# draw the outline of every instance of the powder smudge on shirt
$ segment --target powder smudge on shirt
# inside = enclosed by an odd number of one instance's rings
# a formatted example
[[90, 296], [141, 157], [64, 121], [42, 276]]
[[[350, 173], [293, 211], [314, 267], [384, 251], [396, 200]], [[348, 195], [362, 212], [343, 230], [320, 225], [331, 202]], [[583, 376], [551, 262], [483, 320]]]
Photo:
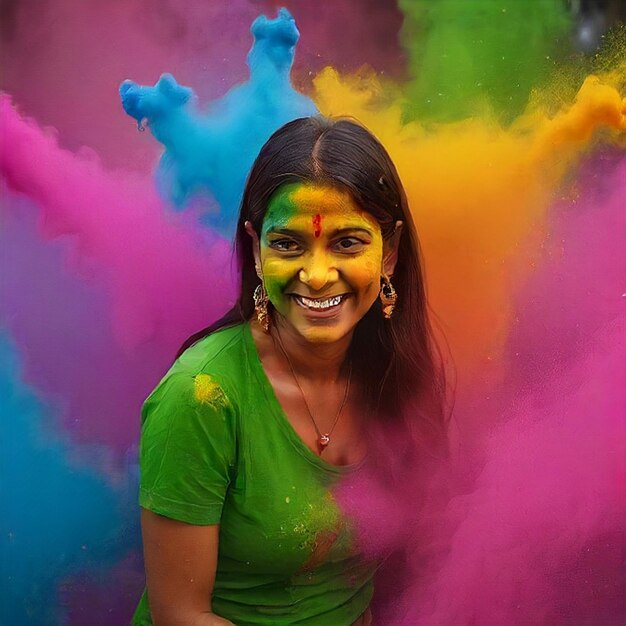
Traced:
[[208, 374], [197, 374], [194, 379], [194, 397], [197, 402], [201, 404], [209, 405], [216, 408], [225, 406], [228, 401], [220, 385]]

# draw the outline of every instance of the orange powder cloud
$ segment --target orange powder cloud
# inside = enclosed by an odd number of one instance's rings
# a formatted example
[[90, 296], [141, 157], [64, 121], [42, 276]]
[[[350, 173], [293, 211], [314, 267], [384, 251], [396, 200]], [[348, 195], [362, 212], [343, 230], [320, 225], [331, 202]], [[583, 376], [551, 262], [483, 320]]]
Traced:
[[626, 77], [622, 64], [620, 71], [585, 79], [574, 101], [552, 114], [534, 97], [526, 112], [508, 128], [503, 128], [488, 115], [449, 124], [422, 126], [418, 122], [402, 123], [402, 94], [397, 86], [383, 83], [374, 75], [342, 76], [329, 67], [315, 78], [313, 99], [324, 116], [352, 116], [368, 127], [385, 145], [398, 169], [406, 189], [423, 248], [430, 302], [444, 331], [459, 369], [467, 373], [487, 360], [496, 361], [506, 339], [511, 320], [513, 288], [534, 272], [536, 258], [523, 250], [533, 249], [540, 253], [548, 209], [565, 176], [591, 143], [598, 130], [605, 129], [604, 141], [622, 142], [626, 125], [626, 103], [615, 86]]

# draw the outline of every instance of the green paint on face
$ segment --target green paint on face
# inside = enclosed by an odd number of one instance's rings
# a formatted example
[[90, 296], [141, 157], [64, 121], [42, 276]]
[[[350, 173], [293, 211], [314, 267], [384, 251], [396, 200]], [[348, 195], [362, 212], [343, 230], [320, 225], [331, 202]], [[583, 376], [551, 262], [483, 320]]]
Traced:
[[261, 234], [264, 243], [267, 243], [266, 236], [269, 231], [287, 228], [290, 220], [298, 212], [298, 207], [293, 198], [294, 193], [303, 185], [300, 183], [294, 183], [281, 186], [271, 198], [268, 205], [268, 209], [264, 218]]
[[261, 234], [261, 254], [265, 288], [270, 300], [279, 311], [282, 291], [291, 278], [288, 268], [282, 267], [281, 258], [276, 258], [267, 250], [271, 250], [267, 235], [271, 232], [273, 243], [279, 238], [273, 234], [288, 229], [293, 219], [298, 212], [298, 207], [293, 198], [294, 194], [301, 185], [300, 182], [281, 186], [270, 200], [266, 214], [263, 222]]

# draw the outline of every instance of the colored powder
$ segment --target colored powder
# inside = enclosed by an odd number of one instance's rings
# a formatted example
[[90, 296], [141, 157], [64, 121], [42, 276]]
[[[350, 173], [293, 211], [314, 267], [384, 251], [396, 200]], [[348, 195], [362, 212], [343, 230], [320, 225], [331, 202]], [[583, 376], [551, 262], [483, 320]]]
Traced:
[[566, 58], [571, 51], [571, 23], [566, 4], [560, 0], [534, 0], [530, 2], [515, 0], [474, 0], [467, 2], [456, 0], [398, 0], [405, 17], [402, 33], [402, 41], [409, 54], [410, 81], [406, 87], [407, 100], [403, 110], [408, 119], [451, 121], [493, 111], [499, 119], [508, 122], [524, 111], [531, 91], [547, 79], [557, 66], [557, 62]]
[[226, 397], [220, 386], [210, 375], [204, 374], [197, 374], [194, 379], [194, 397], [197, 402], [201, 404], [208, 404], [216, 407], [225, 406], [226, 402]]
[[[67, 152], [32, 122], [21, 119], [6, 97], [2, 100], [4, 142], [0, 146], [0, 169], [11, 191], [25, 193], [40, 207], [39, 234], [35, 232], [33, 206], [16, 203], [8, 193], [1, 237], [6, 263], [14, 269], [0, 282], [2, 322], [27, 349], [26, 379], [53, 396], [64, 398], [63, 420], [79, 440], [106, 443], [122, 455], [137, 438], [139, 405], [171, 362], [179, 346], [191, 334], [214, 319], [232, 302], [235, 288], [230, 272], [230, 245], [189, 218], [168, 214], [150, 187], [150, 182], [127, 174], [106, 172], [95, 159]], [[46, 240], [64, 238], [53, 254], [40, 238]], [[40, 306], [46, 302], [44, 326]]]
[[[377, 0], [334, 0], [330, 2], [303, 2], [299, 0], [290, 0], [278, 3], [268, 0], [256, 0], [260, 11], [272, 11], [281, 6], [286, 7], [296, 16], [299, 30], [305, 35], [298, 44], [298, 53], [294, 67], [294, 82], [305, 91], [309, 90], [311, 77], [329, 64], [343, 72], [358, 72], [364, 64], [385, 75], [400, 78], [404, 76], [406, 63], [406, 54], [399, 45], [398, 40], [404, 17], [396, 3]], [[363, 43], [368, 42], [365, 51]]]
[[[131, 347], [153, 336], [157, 329], [175, 346], [180, 337], [180, 326], [188, 327], [193, 318], [192, 328], [201, 325], [210, 310], [217, 311], [227, 303], [232, 294], [230, 273], [224, 269], [229, 263], [229, 244], [214, 234], [193, 229], [193, 221], [175, 220], [169, 217], [145, 179], [105, 171], [94, 156], [75, 155], [60, 148], [53, 137], [44, 133], [34, 123], [21, 118], [5, 96], [0, 102], [4, 120], [3, 131], [5, 140], [0, 148], [0, 170], [12, 190], [28, 194], [44, 211], [40, 224], [45, 238], [72, 235], [77, 237], [77, 260], [87, 256], [85, 271], [93, 278], [104, 283], [113, 300], [113, 324], [122, 344]], [[213, 306], [204, 286], [209, 275], [218, 300]], [[176, 302], [164, 301], [163, 294], [176, 293]]]
[[286, 9], [281, 9], [276, 19], [270, 20], [261, 15], [251, 26], [254, 43], [248, 55], [249, 81], [230, 90], [222, 99], [211, 102], [206, 113], [202, 113], [194, 106], [194, 95], [191, 89], [179, 85], [171, 75], [164, 75], [154, 87], [144, 87], [126, 80], [119, 89], [125, 111], [141, 125], [146, 122], [152, 133], [166, 148], [159, 165], [158, 184], [163, 195], [179, 207], [185, 207], [193, 200], [202, 203], [202, 195], [208, 193], [218, 202], [219, 210], [207, 213], [205, 217], [207, 223], [229, 238], [233, 235], [246, 176], [261, 147], [273, 132], [290, 120], [316, 113], [314, 103], [291, 87], [289, 76], [299, 35], [295, 22]]
[[403, 547], [404, 558], [388, 557], [376, 581], [376, 614], [381, 623], [417, 625], [470, 623], [527, 624], [620, 623], [623, 616], [623, 521], [626, 517], [626, 460], [622, 452], [626, 438], [626, 370], [624, 330], [624, 277], [626, 273], [626, 215], [623, 210], [626, 175], [626, 160], [622, 154], [596, 154], [577, 174], [581, 192], [552, 206], [548, 215], [549, 236], [541, 248], [528, 240], [520, 254], [538, 257], [536, 270], [525, 285], [510, 288], [516, 320], [500, 358], [506, 377], [495, 377], [485, 368], [478, 386], [460, 391], [455, 411], [460, 445], [454, 464], [433, 474], [430, 491], [425, 491], [417, 474], [403, 465], [401, 494], [380, 485], [376, 477], [363, 473], [337, 493], [340, 503], [358, 519], [361, 543], [367, 555], [380, 557]]
[[137, 536], [137, 548], [123, 557], [113, 566], [102, 571], [85, 570], [80, 573], [62, 580], [58, 593], [60, 604], [65, 608], [66, 616], [64, 626], [102, 626], [127, 625], [145, 585], [145, 576], [142, 555]]
[[113, 447], [121, 457], [137, 440], [139, 425], [135, 417], [138, 407], [153, 385], [154, 378], [160, 375], [163, 365], [155, 361], [155, 351], [135, 354], [121, 347], [111, 328], [111, 300], [101, 285], [87, 283], [75, 272], [68, 272], [68, 263], [76, 253], [68, 241], [56, 241], [51, 246], [42, 242], [36, 228], [36, 209], [31, 202], [13, 195], [2, 187], [3, 197], [12, 210], [3, 214], [0, 236], [0, 266], [12, 269], [3, 273], [0, 282], [0, 324], [21, 348], [25, 381], [33, 385], [41, 396], [60, 403], [59, 414], [53, 419], [70, 432], [74, 442], [90, 442]]
[[[436, 476], [437, 489], [448, 484], [454, 496], [448, 508], [436, 509], [446, 498], [436, 493], [427, 494], [419, 510], [421, 478], [404, 467], [403, 492], [415, 495], [407, 501], [376, 486], [376, 480], [366, 476], [341, 493], [340, 501], [359, 520], [364, 550], [375, 557], [403, 545], [409, 558], [388, 560], [377, 580], [377, 614], [382, 623], [407, 624], [508, 623], [570, 623], [579, 616], [591, 624], [596, 614], [615, 624], [622, 613], [618, 551], [623, 545], [624, 480], [623, 441], [624, 346], [618, 330], [622, 322], [624, 261], [623, 162], [609, 171], [590, 166], [595, 176], [580, 174], [580, 187], [572, 189], [567, 177], [581, 157], [597, 143], [623, 145], [626, 108], [618, 90], [624, 81], [623, 47], [611, 72], [584, 80], [573, 102], [555, 108], [551, 84], [544, 94], [535, 94], [526, 110], [506, 130], [491, 116], [431, 127], [403, 120], [402, 92], [373, 77], [340, 77], [331, 68], [317, 77], [314, 98], [322, 114], [351, 114], [373, 130], [389, 150], [403, 178], [423, 246], [430, 300], [459, 369], [455, 425], [462, 452], [457, 470], [464, 479], [457, 486], [453, 475]], [[561, 230], [573, 252], [561, 266], [546, 268], [544, 254], [549, 237], [558, 238]], [[551, 205], [558, 194], [577, 196], [576, 213], [586, 208], [587, 216], [577, 223], [569, 212], [552, 222]], [[521, 356], [529, 344], [536, 348], [533, 364], [552, 363], [552, 368], [534, 370], [542, 384], [535, 385]], [[544, 301], [556, 309], [548, 333], [545, 318], [528, 318], [529, 305]], [[566, 290], [578, 333], [559, 325]], [[581, 288], [590, 293], [587, 320], [574, 302]], [[521, 286], [541, 285], [543, 279], [551, 286], [533, 296], [520, 291]], [[574, 278], [566, 283], [563, 272]]]
[[[507, 350], [516, 356], [517, 384], [529, 393], [534, 389], [544, 388], [549, 379], [545, 372], [557, 372], [558, 368], [575, 367], [580, 352], [593, 352], [594, 333], [603, 334], [606, 326], [623, 317], [626, 300], [623, 284], [626, 268], [626, 214], [623, 203], [626, 192], [626, 157], [621, 150], [609, 151], [605, 149], [589, 158], [578, 170], [569, 192], [550, 209], [547, 235], [540, 250], [527, 249], [520, 253], [534, 256], [538, 265], [544, 269], [527, 284], [519, 286], [513, 302], [515, 308], [525, 313], [512, 327]], [[533, 327], [541, 327], [542, 333], [530, 332]], [[546, 360], [546, 353], [552, 354], [552, 360]]]
[[11, 2], [2, 7], [0, 55], [3, 60], [0, 89], [12, 94], [23, 110], [38, 120], [41, 125], [57, 129], [66, 147], [75, 151], [86, 144], [94, 149], [107, 166], [149, 173], [158, 153], [155, 145], [134, 131], [120, 113], [119, 98], [114, 89], [125, 76], [133, 76], [144, 82], [152, 82], [165, 70], [174, 71], [184, 82], [197, 84], [202, 98], [216, 98], [223, 94], [228, 86], [245, 79], [245, 58], [248, 45], [242, 35], [259, 11], [249, 0], [230, 0], [226, 11], [220, 3], [193, 3], [170, 0], [146, 4], [139, 0], [111, 4], [105, 1], [84, 2], [80, 0], [48, 0], [44, 3]]
[[[492, 429], [483, 421], [484, 440], [474, 452], [474, 469], [480, 472], [471, 490], [457, 493], [436, 523], [449, 541], [445, 556], [440, 559], [427, 585], [414, 585], [405, 598], [411, 608], [399, 624], [463, 624], [469, 615], [478, 623], [528, 624], [619, 623], [623, 618], [623, 521], [626, 517], [626, 461], [622, 452], [625, 440], [626, 372], [624, 330], [624, 280], [626, 265], [624, 194], [626, 190], [626, 159], [598, 157], [587, 163], [579, 175], [580, 195], [555, 205], [549, 215], [550, 234], [534, 278], [515, 293], [516, 320], [503, 356], [509, 372], [503, 381], [483, 387], [483, 399], [494, 393], [499, 396], [498, 425]], [[471, 403], [459, 407], [460, 413], [494, 410], [475, 393]]]
[[[0, 335], [0, 425], [2, 432], [0, 439], [0, 495], [3, 505], [3, 512], [0, 522], [0, 623], [15, 625], [37, 624], [53, 626], [63, 623], [64, 610], [56, 602], [57, 586], [60, 580], [83, 569], [90, 569], [96, 573], [120, 556], [137, 537], [136, 533], [122, 534], [122, 523], [128, 515], [133, 490], [123, 493], [119, 486], [116, 490], [103, 475], [102, 468], [93, 468], [93, 458], [105, 458], [96, 447], [84, 448], [71, 447], [55, 431], [52, 417], [56, 415], [55, 407], [42, 402], [33, 389], [23, 382], [19, 353], [3, 331]], [[89, 466], [77, 460], [90, 458]]]
[[314, 237], [319, 238], [321, 234], [321, 228], [322, 216], [318, 214], [316, 214], [313, 218]]
[[427, 128], [416, 122], [403, 123], [402, 96], [390, 104], [384, 85], [375, 77], [341, 77], [331, 68], [317, 76], [315, 99], [321, 112], [328, 115], [350, 114], [369, 127], [388, 149], [404, 183], [423, 249], [430, 301], [451, 347], [461, 375], [467, 375], [486, 359], [499, 363], [498, 354], [506, 338], [512, 315], [508, 286], [524, 280], [534, 271], [534, 260], [518, 257], [518, 249], [529, 237], [539, 241], [545, 228], [546, 212], [555, 192], [569, 169], [590, 145], [595, 133], [604, 128], [604, 142], [616, 141], [626, 124], [623, 100], [613, 83], [618, 84], [615, 76], [591, 77], [584, 82], [575, 100], [551, 116], [536, 102], [507, 130], [488, 118], [479, 118]]
[[[433, 23], [415, 39], [410, 58], [425, 68], [406, 88], [365, 71], [346, 77], [329, 68], [314, 79], [314, 102], [323, 113], [353, 116], [365, 123], [387, 146], [401, 173], [423, 245], [430, 297], [458, 367], [455, 425], [461, 445], [457, 475], [440, 477], [453, 490], [451, 499], [430, 493], [418, 511], [420, 480], [409, 473], [401, 499], [368, 477], [337, 501], [355, 514], [365, 552], [377, 556], [403, 545], [408, 556], [401, 562], [389, 557], [378, 578], [376, 605], [381, 623], [413, 624], [502, 623], [619, 623], [622, 584], [618, 567], [624, 506], [623, 427], [623, 286], [619, 281], [624, 274], [623, 155], [596, 156], [577, 174], [573, 167], [598, 144], [623, 146], [624, 45], [584, 83], [576, 72], [529, 94], [550, 68], [536, 60], [560, 38], [562, 9], [552, 2], [527, 3], [524, 18], [504, 25], [493, 16], [483, 26], [469, 19], [473, 33], [499, 25], [487, 44], [471, 50], [458, 22], [445, 17], [465, 3], [405, 3], [406, 34], [425, 13]], [[129, 84], [124, 93], [136, 95], [135, 119], [149, 118], [151, 131], [167, 147], [159, 177], [162, 192], [183, 204], [198, 202], [206, 223], [201, 228], [195, 212], [171, 214], [143, 178], [105, 169], [94, 155], [69, 153], [33, 122], [25, 121], [3, 98], [0, 170], [10, 190], [3, 211], [0, 249], [12, 271], [0, 284], [0, 320], [25, 356], [23, 379], [64, 405], [45, 414], [50, 424], [63, 424], [72, 438], [72, 455], [85, 462], [80, 442], [105, 443], [113, 454], [109, 466], [96, 454], [89, 465], [121, 480], [130, 473], [124, 463], [137, 438], [139, 404], [185, 337], [219, 316], [233, 300], [228, 243], [205, 225], [213, 223], [224, 233], [232, 228], [233, 210], [247, 166], [232, 150], [271, 133], [286, 95], [297, 29], [284, 12], [277, 21], [262, 21], [250, 59], [251, 79], [202, 114], [193, 107], [193, 93], [166, 75], [153, 89]], [[36, 598], [43, 623], [62, 622], [50, 593], [53, 579], [80, 590], [78, 574], [48, 564], [60, 555], [50, 547], [51, 557], [27, 560], [30, 579], [45, 581], [34, 590], [20, 585], [6, 589], [17, 598]], [[93, 575], [86, 585], [96, 597], [115, 585], [99, 585], [99, 562], [118, 558], [116, 551], [86, 565]], [[8, 444], [24, 460], [36, 457], [25, 434], [18, 431]], [[27, 537], [38, 509], [26, 505], [14, 528]], [[81, 531], [107, 536], [99, 514], [81, 520]], [[424, 98], [440, 81], [447, 86], [435, 111]], [[78, 625], [84, 610], [71, 590], [64, 596]], [[111, 501], [92, 486], [90, 494], [77, 496], [90, 513], [92, 493], [111, 509]], [[0, 385], [14, 385], [15, 367], [0, 372]], [[14, 491], [26, 493], [31, 474], [26, 467]], [[474, 90], [463, 78], [481, 75], [487, 87]], [[204, 169], [202, 145], [222, 177]], [[508, 27], [512, 55], [498, 58]], [[33, 425], [38, 421], [20, 405], [11, 410]], [[59, 506], [59, 518], [79, 519], [71, 508]], [[61, 494], [77, 492], [65, 478], [58, 483]], [[125, 500], [130, 490], [118, 495], [118, 506], [136, 512]], [[439, 54], [443, 41], [453, 54], [450, 63]], [[522, 3], [491, 3], [515, 12]], [[68, 534], [46, 545], [65, 547]], [[159, 13], [157, 30], [172, 24]], [[41, 214], [38, 234], [32, 220], [35, 209]], [[6, 575], [21, 571], [13, 558]], [[41, 324], [41, 295], [46, 308], [46, 324]], [[578, 80], [576, 101], [568, 90]], [[28, 623], [18, 614], [7, 623]], [[520, 53], [521, 32], [528, 40]]]
[[[285, 6], [297, 15], [300, 30], [307, 35], [299, 42], [295, 68], [295, 85], [309, 85], [313, 75], [328, 64], [346, 71], [357, 70], [365, 62], [387, 76], [403, 76], [406, 59], [397, 39], [404, 18], [395, 3], [376, 0], [335, 0], [331, 3], [309, 3], [296, 0], [280, 4], [267, 0], [229, 0], [227, 8], [219, 2], [187, 2], [183, 0], [163, 0], [147, 5], [140, 0], [112, 4], [106, 1], [46, 0], [46, 3], [12, 2], [4, 4], [0, 21], [0, 57], [3, 61], [0, 76], [0, 90], [10, 93], [28, 115], [36, 118], [41, 125], [54, 127], [68, 149], [76, 150], [85, 145], [95, 150], [106, 166], [148, 173], [159, 154], [155, 143], [137, 132], [119, 112], [119, 98], [112, 87], [125, 77], [131, 77], [143, 84], [152, 84], [161, 73], [168, 70], [183, 84], [192, 84], [203, 102], [220, 97], [232, 86], [247, 80], [245, 60], [250, 45], [245, 33], [260, 12], [273, 13], [280, 6]], [[364, 56], [363, 41], [367, 41], [367, 55]]]

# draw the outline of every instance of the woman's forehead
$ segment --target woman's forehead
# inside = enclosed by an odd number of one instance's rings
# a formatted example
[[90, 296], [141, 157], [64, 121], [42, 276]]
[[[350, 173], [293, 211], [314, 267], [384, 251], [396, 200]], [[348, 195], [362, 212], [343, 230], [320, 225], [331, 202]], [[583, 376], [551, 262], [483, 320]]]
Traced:
[[331, 221], [336, 222], [344, 222], [347, 228], [351, 223], [358, 227], [379, 228], [378, 224], [374, 217], [359, 207], [348, 191], [328, 185], [312, 183], [292, 183], [281, 187], [271, 198], [263, 224], [263, 230], [285, 227], [289, 224], [293, 226], [311, 223], [319, 229], [320, 223]]

